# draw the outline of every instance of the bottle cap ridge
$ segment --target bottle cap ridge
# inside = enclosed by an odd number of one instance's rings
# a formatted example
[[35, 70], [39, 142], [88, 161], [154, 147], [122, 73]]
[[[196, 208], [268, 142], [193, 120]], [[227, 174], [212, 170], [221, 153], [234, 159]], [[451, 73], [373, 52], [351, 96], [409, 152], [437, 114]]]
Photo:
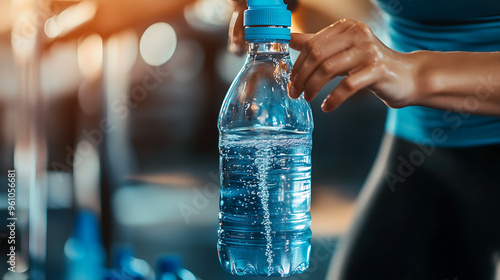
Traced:
[[291, 12], [287, 9], [287, 5], [281, 0], [247, 0], [248, 9], [244, 13], [245, 39], [250, 40], [267, 39], [290, 40], [290, 31], [289, 27], [291, 26]]

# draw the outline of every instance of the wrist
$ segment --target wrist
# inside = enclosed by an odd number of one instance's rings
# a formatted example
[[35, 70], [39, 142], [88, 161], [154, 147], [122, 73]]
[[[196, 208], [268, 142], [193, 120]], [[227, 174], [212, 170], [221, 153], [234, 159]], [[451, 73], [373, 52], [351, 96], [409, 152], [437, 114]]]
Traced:
[[442, 85], [443, 73], [438, 69], [439, 63], [439, 58], [434, 56], [434, 52], [428, 51], [415, 51], [417, 52], [408, 53], [409, 58], [413, 71], [413, 89], [408, 102], [408, 106], [426, 106], [427, 101], [433, 96], [440, 91], [440, 86]]

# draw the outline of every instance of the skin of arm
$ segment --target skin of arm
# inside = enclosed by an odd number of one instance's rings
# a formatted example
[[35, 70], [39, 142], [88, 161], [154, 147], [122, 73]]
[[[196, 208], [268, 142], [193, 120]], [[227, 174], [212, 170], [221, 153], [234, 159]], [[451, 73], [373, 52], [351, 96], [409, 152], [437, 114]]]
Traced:
[[500, 52], [481, 53], [469, 52], [450, 52], [418, 51], [410, 53], [399, 53], [384, 45], [365, 24], [352, 20], [341, 20], [315, 34], [292, 34], [291, 47], [301, 51], [292, 71], [289, 93], [292, 98], [297, 98], [303, 91], [305, 100], [313, 100], [319, 91], [332, 79], [338, 76], [346, 76], [338, 86], [327, 96], [322, 105], [323, 112], [331, 112], [348, 98], [360, 90], [366, 88], [370, 90], [389, 107], [398, 108], [417, 105], [461, 113], [494, 116], [500, 116]]
[[420, 69], [417, 79], [422, 85], [409, 105], [416, 105], [451, 111], [481, 115], [500, 116], [500, 52], [442, 52], [421, 51], [413, 53]]

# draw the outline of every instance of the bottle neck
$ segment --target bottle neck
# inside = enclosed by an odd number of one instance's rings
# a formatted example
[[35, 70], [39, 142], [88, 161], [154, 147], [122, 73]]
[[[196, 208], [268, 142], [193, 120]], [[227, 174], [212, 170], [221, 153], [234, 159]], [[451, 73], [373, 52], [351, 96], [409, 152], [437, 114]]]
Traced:
[[261, 41], [257, 41], [251, 40], [253, 41], [248, 41], [248, 53], [250, 56], [265, 55], [289, 55], [290, 48], [289, 45], [289, 41], [279, 40], [269, 41], [271, 40]]

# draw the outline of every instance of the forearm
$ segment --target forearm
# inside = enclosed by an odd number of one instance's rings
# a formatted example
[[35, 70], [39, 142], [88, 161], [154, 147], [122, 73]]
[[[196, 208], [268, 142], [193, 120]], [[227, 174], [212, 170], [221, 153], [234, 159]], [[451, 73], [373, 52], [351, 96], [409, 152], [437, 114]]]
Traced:
[[462, 113], [482, 115], [500, 116], [500, 52], [483, 53], [463, 52], [440, 52], [420, 51], [408, 54], [417, 66], [415, 75], [416, 81], [416, 92], [408, 104]]

